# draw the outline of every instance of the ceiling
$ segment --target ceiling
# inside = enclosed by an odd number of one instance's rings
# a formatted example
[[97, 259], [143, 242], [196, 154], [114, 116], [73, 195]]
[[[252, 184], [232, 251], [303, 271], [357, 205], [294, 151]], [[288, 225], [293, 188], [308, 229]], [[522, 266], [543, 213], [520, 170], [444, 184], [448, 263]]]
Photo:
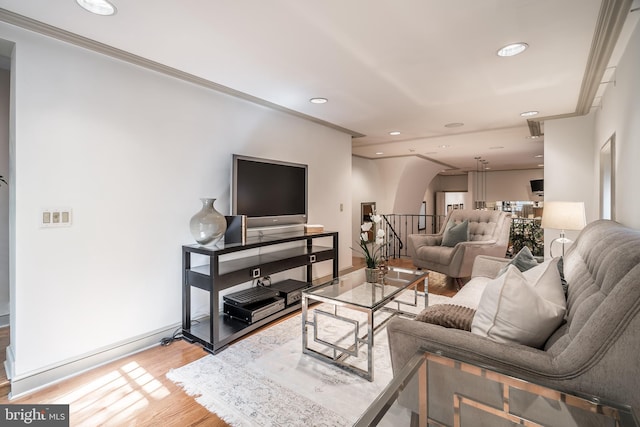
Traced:
[[[621, 40], [631, 34], [619, 24], [638, 4], [629, 0], [398, 0], [332, 0], [312, 1], [290, 0], [189, 0], [112, 0], [119, 12], [109, 18], [88, 13], [71, 0], [0, 0], [0, 19], [81, 45], [96, 41], [91, 47], [154, 68], [162, 67], [203, 84], [346, 131], [353, 135], [353, 154], [369, 158], [416, 155], [437, 161], [450, 173], [476, 169], [476, 156], [488, 161], [493, 170], [536, 168], [543, 163], [543, 138], [530, 139], [531, 131], [521, 112], [535, 110], [543, 134], [545, 118], [586, 113], [597, 104], [606, 80], [614, 78], [616, 54], [612, 47], [622, 28]], [[513, 42], [526, 42], [530, 48], [514, 58], [497, 57], [498, 48]], [[318, 105], [308, 102], [311, 97], [327, 97], [328, 103]], [[612, 18], [600, 11], [619, 10]], [[459, 127], [444, 127], [451, 123], [464, 123]], [[391, 136], [390, 131], [399, 131], [401, 135]]]

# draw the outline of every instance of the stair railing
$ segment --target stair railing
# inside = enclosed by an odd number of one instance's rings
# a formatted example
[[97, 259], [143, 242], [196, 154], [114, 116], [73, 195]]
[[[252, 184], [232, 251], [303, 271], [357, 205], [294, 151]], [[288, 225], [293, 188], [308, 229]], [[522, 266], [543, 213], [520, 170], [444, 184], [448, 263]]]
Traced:
[[432, 234], [437, 233], [440, 229], [445, 216], [441, 215], [398, 214], [382, 214], [384, 220], [385, 234], [387, 238], [386, 252], [384, 256], [388, 259], [395, 258], [399, 258], [409, 256], [407, 249], [408, 234]]

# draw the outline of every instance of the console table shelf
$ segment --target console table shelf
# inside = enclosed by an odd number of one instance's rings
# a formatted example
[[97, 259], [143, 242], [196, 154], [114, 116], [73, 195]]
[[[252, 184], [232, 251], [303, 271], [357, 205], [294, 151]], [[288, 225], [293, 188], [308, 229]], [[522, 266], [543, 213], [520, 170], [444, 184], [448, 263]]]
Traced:
[[[221, 291], [258, 278], [300, 267], [306, 267], [306, 281], [311, 284], [313, 265], [318, 262], [333, 261], [333, 278], [338, 277], [338, 232], [307, 233], [295, 232], [290, 233], [250, 238], [245, 244], [233, 244], [210, 248], [198, 245], [186, 245], [182, 247], [183, 262], [182, 323], [183, 335], [189, 342], [198, 342], [207, 350], [213, 353], [219, 352], [235, 340], [270, 322], [302, 308], [300, 303], [294, 304], [251, 324], [230, 318], [219, 312]], [[199, 288], [209, 293], [209, 316], [192, 325], [191, 315], [191, 287]], [[192, 267], [192, 254], [198, 254], [209, 258], [208, 263]], [[315, 239], [332, 240], [332, 247], [314, 244]], [[256, 255], [255, 249], [268, 247], [269, 252]], [[291, 242], [306, 242], [304, 246], [291, 247]]]

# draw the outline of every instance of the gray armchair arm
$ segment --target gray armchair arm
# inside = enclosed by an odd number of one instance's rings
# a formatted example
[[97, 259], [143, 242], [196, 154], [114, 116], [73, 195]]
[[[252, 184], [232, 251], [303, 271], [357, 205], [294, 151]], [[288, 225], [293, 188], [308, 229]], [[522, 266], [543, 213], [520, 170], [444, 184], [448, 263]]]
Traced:
[[[484, 241], [470, 241], [458, 243], [455, 247], [455, 251], [450, 262], [450, 271], [459, 273], [455, 277], [470, 277], [472, 274], [472, 268], [476, 257], [480, 255], [499, 255], [503, 252], [502, 248], [498, 246], [496, 240], [486, 240]], [[493, 247], [495, 250], [491, 251]]]
[[426, 246], [440, 246], [442, 241], [442, 234], [412, 234], [408, 236], [408, 254], [411, 256], [415, 255], [416, 251], [419, 247]]

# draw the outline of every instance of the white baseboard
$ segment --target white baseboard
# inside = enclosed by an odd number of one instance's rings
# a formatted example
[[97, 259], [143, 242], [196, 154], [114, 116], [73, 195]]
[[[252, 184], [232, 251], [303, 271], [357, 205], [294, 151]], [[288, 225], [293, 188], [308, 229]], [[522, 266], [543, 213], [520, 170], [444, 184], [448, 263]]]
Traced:
[[7, 376], [11, 382], [11, 391], [9, 395], [10, 400], [32, 393], [43, 388], [80, 374], [92, 369], [124, 357], [147, 349], [159, 345], [162, 338], [169, 337], [182, 325], [170, 326], [143, 336], [139, 336], [134, 338], [77, 358], [63, 362], [57, 365], [46, 368], [41, 371], [15, 376], [13, 368], [15, 359], [11, 346], [7, 348], [7, 358], [5, 364]]
[[0, 328], [5, 327], [10, 325], [10, 314], [5, 314], [7, 315], [0, 315]]

